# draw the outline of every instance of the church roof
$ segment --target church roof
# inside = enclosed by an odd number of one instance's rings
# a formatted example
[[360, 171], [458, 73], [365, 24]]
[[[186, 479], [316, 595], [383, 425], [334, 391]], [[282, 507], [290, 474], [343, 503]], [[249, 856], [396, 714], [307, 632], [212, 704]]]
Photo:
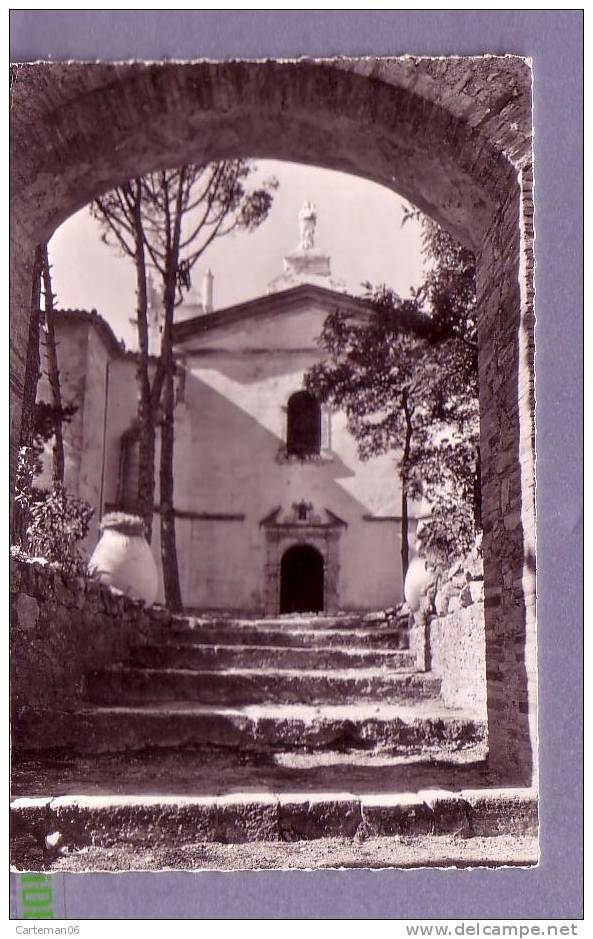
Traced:
[[54, 310], [54, 317], [57, 322], [68, 323], [72, 323], [76, 322], [89, 324], [95, 327], [104, 344], [111, 355], [115, 357], [129, 354], [125, 348], [125, 344], [117, 339], [111, 327], [105, 319], [94, 309], [88, 310], [76, 308], [58, 308]]
[[299, 309], [306, 303], [313, 303], [326, 309], [328, 314], [337, 310], [366, 319], [370, 311], [370, 304], [365, 300], [326, 288], [310, 284], [303, 284], [292, 288], [266, 295], [193, 318], [177, 322], [173, 327], [173, 343], [180, 343], [191, 337], [236, 324], [246, 319], [257, 317], [281, 316]]
[[[311, 303], [326, 310], [328, 314], [338, 310], [365, 320], [370, 313], [370, 305], [367, 301], [317, 285], [302, 284], [289, 289], [261, 296], [209, 313], [204, 313], [190, 319], [179, 321], [173, 325], [173, 344], [181, 343], [192, 337], [237, 324], [246, 319], [284, 315], [292, 313]], [[65, 324], [86, 323], [94, 327], [112, 357], [136, 358], [137, 352], [125, 349], [125, 344], [117, 339], [109, 323], [95, 310], [57, 308], [54, 312], [57, 321]]]

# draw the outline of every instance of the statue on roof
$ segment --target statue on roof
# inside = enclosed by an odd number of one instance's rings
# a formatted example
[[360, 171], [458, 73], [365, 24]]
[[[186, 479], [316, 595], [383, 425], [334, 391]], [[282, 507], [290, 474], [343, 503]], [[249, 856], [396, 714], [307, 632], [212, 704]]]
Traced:
[[299, 250], [311, 250], [314, 246], [314, 238], [317, 216], [315, 204], [308, 200], [306, 200], [299, 213], [300, 239]]

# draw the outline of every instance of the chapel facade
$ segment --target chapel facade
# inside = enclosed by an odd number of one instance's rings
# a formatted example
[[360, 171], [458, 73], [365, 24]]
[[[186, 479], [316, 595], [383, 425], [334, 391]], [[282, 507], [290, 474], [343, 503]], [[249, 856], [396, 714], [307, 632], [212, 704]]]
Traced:
[[[401, 495], [395, 453], [361, 461], [343, 414], [323, 406], [303, 386], [304, 373], [324, 356], [318, 341], [326, 317], [337, 310], [362, 321], [370, 314], [367, 302], [347, 295], [343, 284], [332, 277], [329, 257], [315, 248], [315, 207], [306, 202], [300, 214], [301, 241], [297, 249], [284, 257], [284, 268], [264, 296], [222, 309], [213, 309], [212, 273], [206, 273], [201, 300], [194, 296], [181, 306], [174, 330], [175, 355], [178, 363], [175, 414], [175, 504], [177, 551], [183, 601], [187, 610], [262, 615], [378, 609], [393, 606], [404, 598], [401, 571]], [[134, 353], [126, 352], [103, 319], [94, 312], [61, 311], [56, 322], [63, 400], [79, 404], [74, 419], [65, 426], [66, 487], [90, 502], [96, 510], [87, 549], [95, 547], [101, 516], [113, 508], [134, 511], [138, 460], [137, 406]], [[150, 311], [153, 349], [158, 346], [158, 298], [152, 293]], [[152, 549], [160, 568], [158, 505], [153, 526]], [[411, 506], [410, 539], [412, 544], [421, 506]]]

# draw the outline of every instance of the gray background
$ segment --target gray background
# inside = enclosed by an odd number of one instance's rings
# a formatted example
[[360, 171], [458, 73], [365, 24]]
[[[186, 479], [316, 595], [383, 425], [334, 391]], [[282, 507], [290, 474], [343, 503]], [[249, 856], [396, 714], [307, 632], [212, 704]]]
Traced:
[[539, 673], [540, 677], [541, 863], [536, 870], [360, 871], [55, 875], [56, 914], [76, 918], [484, 918], [489, 917], [578, 918], [582, 916], [582, 328], [582, 203], [583, 11], [18, 11], [10, 13], [12, 61], [83, 59], [262, 57], [276, 56], [516, 53], [533, 57], [535, 114], [536, 338]]

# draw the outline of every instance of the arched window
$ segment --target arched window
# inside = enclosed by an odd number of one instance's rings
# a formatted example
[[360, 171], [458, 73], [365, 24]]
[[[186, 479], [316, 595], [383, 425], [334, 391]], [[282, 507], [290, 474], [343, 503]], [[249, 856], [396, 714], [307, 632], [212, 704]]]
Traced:
[[287, 451], [288, 455], [306, 456], [320, 453], [321, 439], [321, 409], [319, 403], [314, 396], [307, 391], [303, 390], [295, 393], [289, 398], [287, 412]]

